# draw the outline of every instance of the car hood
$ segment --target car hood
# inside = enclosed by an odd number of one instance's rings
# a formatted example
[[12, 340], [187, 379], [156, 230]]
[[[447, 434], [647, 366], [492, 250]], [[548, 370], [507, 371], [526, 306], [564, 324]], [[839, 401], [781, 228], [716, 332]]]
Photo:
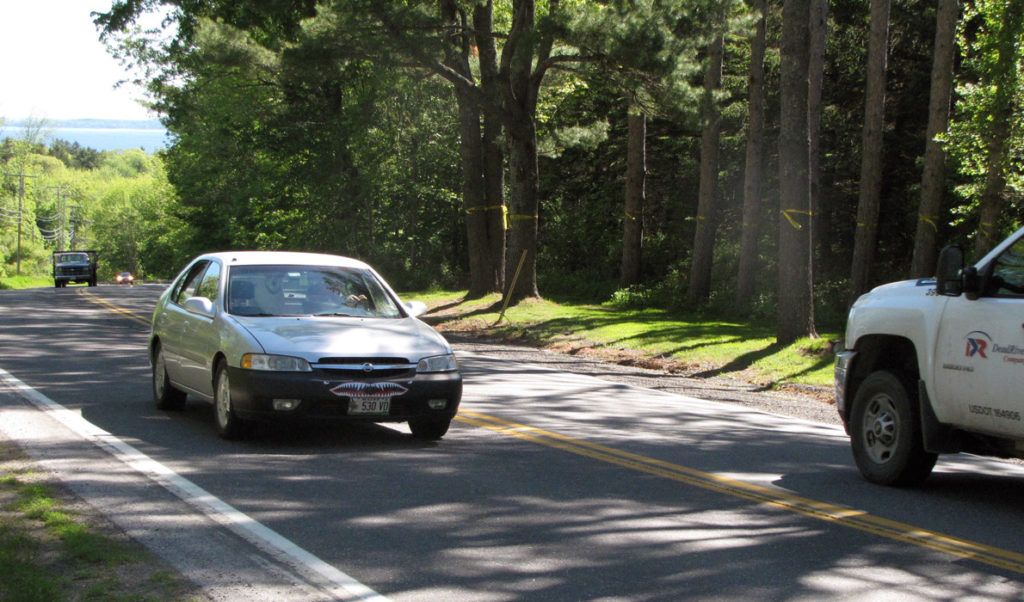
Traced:
[[267, 353], [297, 356], [314, 363], [325, 357], [403, 357], [415, 362], [424, 357], [450, 353], [450, 347], [441, 335], [424, 323], [414, 318], [388, 319], [374, 318], [305, 317], [299, 318], [241, 317], [233, 317], [252, 335]]

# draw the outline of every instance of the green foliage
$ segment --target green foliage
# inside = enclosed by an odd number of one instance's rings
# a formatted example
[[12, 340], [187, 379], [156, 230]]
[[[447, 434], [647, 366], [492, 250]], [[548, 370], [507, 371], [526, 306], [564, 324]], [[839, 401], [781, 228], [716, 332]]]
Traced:
[[[117, 263], [131, 263], [127, 249], [137, 248], [141, 268], [148, 272], [201, 251], [232, 248], [301, 249], [349, 254], [368, 260], [404, 288], [461, 283], [468, 265], [456, 102], [451, 80], [441, 80], [452, 23], [470, 16], [475, 3], [454, 1], [455, 21], [444, 21], [438, 2], [386, 3], [363, 0], [276, 0], [242, 8], [226, 2], [168, 0], [178, 14], [178, 34], [168, 43], [127, 35], [118, 51], [149, 67], [149, 85], [177, 143], [164, 155], [168, 181], [180, 202], [153, 202], [140, 187], [121, 182], [103, 194], [105, 210], [83, 205], [79, 223], [103, 236], [105, 252]], [[697, 203], [700, 123], [697, 102], [706, 44], [717, 35], [725, 36], [719, 187], [713, 290], [708, 304], [688, 311], [728, 314], [736, 272], [745, 164], [750, 15], [736, 0], [638, 1], [538, 3], [534, 45], [551, 34], [553, 60], [534, 74], [545, 82], [538, 98], [540, 217], [538, 279], [544, 296], [612, 302], [623, 307], [679, 308], [686, 290]], [[814, 270], [818, 320], [830, 324], [843, 320], [842, 282], [849, 275], [858, 201], [868, 5], [862, 1], [834, 0], [829, 6], [822, 121], [820, 206], [814, 210]], [[934, 0], [894, 0], [890, 20], [883, 198], [874, 273], [878, 282], [901, 279], [908, 269], [916, 223], [934, 28]], [[940, 226], [941, 241], [962, 242], [970, 237], [989, 135], [985, 128], [997, 77], [993, 51], [1006, 2], [974, 0], [963, 22], [956, 119], [948, 137], [947, 206], [953, 217]], [[766, 126], [759, 228], [759, 266], [754, 316], [775, 316], [778, 216], [779, 2], [769, 5]], [[648, 114], [642, 285], [617, 292], [621, 257], [627, 112]], [[1022, 92], [1015, 87], [1013, 133], [1007, 173], [1011, 202], [1006, 224], [1024, 221], [1024, 204], [1019, 201], [1024, 158], [1020, 132]], [[131, 19], [133, 11], [157, 0], [119, 0], [101, 20], [112, 34]], [[107, 164], [112, 178], [146, 178], [153, 172], [129, 156]], [[512, 2], [498, 1], [494, 13], [500, 51], [512, 19]], [[87, 155], [63, 148], [50, 154], [70, 167], [104, 168]], [[150, 216], [164, 223], [144, 237], [123, 226]], [[59, 174], [59, 164], [34, 160], [39, 173]], [[470, 59], [474, 79], [481, 69]]]
[[[1017, 4], [990, 0], [978, 0], [967, 5], [958, 35], [958, 43], [964, 51], [963, 74], [958, 85], [954, 119], [944, 141], [962, 179], [955, 189], [963, 204], [954, 211], [953, 224], [973, 231], [979, 203], [990, 169], [1001, 169], [1006, 179], [1006, 195], [1010, 201], [1001, 225], [1005, 233], [1024, 216], [1024, 80], [1020, 75], [1024, 67], [1024, 55], [1020, 50], [1024, 45], [1024, 13]], [[996, 134], [992, 129], [1002, 124], [1009, 128], [1006, 155], [1000, 165], [990, 165], [991, 142]], [[1013, 46], [1015, 55], [1011, 57], [1002, 56], [1006, 45]]]
[[[51, 255], [54, 250], [73, 248], [99, 250], [99, 279], [111, 279], [116, 272], [130, 270], [138, 277], [170, 277], [187, 258], [179, 251], [186, 226], [175, 214], [177, 203], [164, 171], [162, 158], [136, 150], [117, 152], [98, 152], [55, 140], [48, 148], [41, 142], [32, 142], [27, 135], [20, 139], [5, 139], [0, 147], [5, 175], [0, 200], [0, 277], [23, 276], [36, 284], [44, 280], [51, 284], [52, 263]], [[21, 179], [17, 174], [25, 174], [23, 196], [20, 189]], [[21, 286], [24, 281], [14, 280], [12, 286]]]
[[302, 35], [292, 42], [278, 39], [274, 50], [257, 43], [266, 32], [241, 30], [219, 21], [198, 20], [194, 32], [197, 45], [188, 61], [200, 64], [186, 84], [159, 88], [169, 127], [178, 141], [166, 154], [169, 178], [182, 200], [180, 217], [190, 224], [183, 246], [192, 253], [233, 248], [294, 249], [351, 255], [370, 261], [396, 281], [423, 287], [433, 282], [453, 282], [462, 271], [464, 243], [456, 139], [450, 88], [437, 82], [374, 69], [365, 61], [345, 58], [332, 50], [328, 18], [305, 22]]

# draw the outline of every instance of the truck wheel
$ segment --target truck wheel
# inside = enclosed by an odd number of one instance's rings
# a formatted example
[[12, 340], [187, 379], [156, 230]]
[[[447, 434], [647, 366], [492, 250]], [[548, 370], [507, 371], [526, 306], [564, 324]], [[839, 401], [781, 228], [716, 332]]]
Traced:
[[158, 409], [165, 410], [180, 410], [184, 408], [186, 401], [186, 394], [172, 386], [166, 371], [166, 361], [162, 349], [158, 347], [155, 354], [152, 377], [153, 395]]
[[873, 483], [884, 485], [910, 485], [920, 483], [929, 475], [937, 459], [937, 455], [924, 451], [917, 407], [911, 402], [905, 382], [895, 374], [885, 371], [878, 371], [869, 375], [859, 388], [853, 402], [850, 421], [851, 445], [855, 461], [863, 477]]

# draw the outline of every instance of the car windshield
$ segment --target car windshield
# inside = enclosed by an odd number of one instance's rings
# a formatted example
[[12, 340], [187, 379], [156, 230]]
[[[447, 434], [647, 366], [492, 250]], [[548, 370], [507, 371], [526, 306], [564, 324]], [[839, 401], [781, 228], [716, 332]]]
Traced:
[[71, 263], [80, 263], [89, 261], [88, 255], [84, 253], [70, 253], [58, 255], [56, 260], [58, 264]]
[[259, 266], [233, 266], [230, 270], [227, 293], [229, 314], [250, 316], [303, 316], [400, 318], [403, 314], [395, 302], [372, 272], [367, 270], [332, 266], [300, 266], [263, 265]]

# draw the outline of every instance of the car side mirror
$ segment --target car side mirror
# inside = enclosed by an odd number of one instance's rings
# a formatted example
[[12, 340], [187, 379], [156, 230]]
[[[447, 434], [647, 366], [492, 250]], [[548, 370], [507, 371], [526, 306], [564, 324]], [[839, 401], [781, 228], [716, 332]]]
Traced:
[[960, 247], [952, 246], [946, 246], [940, 252], [937, 264], [936, 285], [937, 291], [940, 295], [951, 296], [960, 296], [964, 291], [963, 264], [963, 252]]
[[404, 303], [404, 307], [411, 317], [419, 317], [427, 312], [427, 307], [425, 303], [418, 301], [410, 301]]
[[196, 296], [197, 297], [191, 297], [185, 300], [183, 305], [187, 312], [202, 315], [208, 317], [214, 317], [214, 308], [213, 301], [208, 298]]

